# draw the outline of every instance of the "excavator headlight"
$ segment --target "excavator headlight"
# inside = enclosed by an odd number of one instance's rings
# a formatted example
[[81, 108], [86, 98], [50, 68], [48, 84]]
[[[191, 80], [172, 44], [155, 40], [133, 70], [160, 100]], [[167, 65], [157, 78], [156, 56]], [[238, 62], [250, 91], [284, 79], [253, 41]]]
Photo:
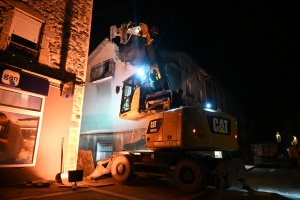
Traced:
[[138, 76], [143, 77], [145, 74], [144, 70], [140, 68], [138, 68], [137, 71]]

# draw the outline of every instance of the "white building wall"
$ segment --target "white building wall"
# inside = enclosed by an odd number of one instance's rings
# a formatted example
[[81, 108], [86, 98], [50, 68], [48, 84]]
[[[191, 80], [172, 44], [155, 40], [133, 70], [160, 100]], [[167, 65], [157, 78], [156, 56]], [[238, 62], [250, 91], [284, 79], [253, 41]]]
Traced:
[[137, 68], [127, 63], [124, 63], [119, 60], [116, 54], [117, 50], [117, 46], [111, 42], [105, 39], [90, 56], [89, 58], [87, 74], [88, 74], [87, 80], [90, 80], [90, 75], [91, 67], [107, 59], [113, 58], [116, 63], [115, 72], [113, 77], [107, 77], [93, 83], [86, 83], [86, 84], [83, 108], [83, 115], [81, 127], [81, 134], [94, 133], [105, 133], [132, 130], [145, 128], [145, 120], [135, 121], [120, 119], [119, 114], [122, 91], [116, 94], [116, 86], [122, 86], [122, 82], [133, 74], [134, 74]]

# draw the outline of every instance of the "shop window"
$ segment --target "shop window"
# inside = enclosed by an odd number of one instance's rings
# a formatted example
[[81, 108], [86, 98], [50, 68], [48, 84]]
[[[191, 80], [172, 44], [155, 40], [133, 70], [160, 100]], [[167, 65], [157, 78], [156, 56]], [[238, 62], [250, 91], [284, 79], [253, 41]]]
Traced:
[[[25, 167], [34, 166], [36, 161], [37, 152], [37, 148], [39, 141], [39, 137], [41, 126], [42, 116], [43, 112], [42, 108], [45, 101], [45, 96], [35, 94], [17, 90], [5, 88], [0, 86], [0, 109], [1, 117], [10, 120], [14, 125], [14, 129], [6, 129], [9, 130], [15, 130], [13, 132], [15, 140], [10, 140], [8, 135], [11, 133], [1, 131], [0, 134], [1, 139], [7, 140], [11, 145], [6, 148], [0, 150], [0, 167]], [[0, 130], [5, 129], [5, 125], [2, 128], [0, 124]]]
[[42, 25], [43, 27], [43, 22], [38, 20], [35, 18], [19, 10], [14, 10], [14, 13], [11, 26], [10, 29], [9, 36], [10, 34], [10, 41], [8, 46], [8, 50], [32, 59], [36, 59], [38, 55], [39, 49], [40, 40]]
[[99, 81], [100, 80], [108, 77], [112, 77], [114, 75], [115, 71], [115, 63], [113, 59], [109, 59], [91, 67], [91, 69], [90, 78], [91, 82]]
[[29, 109], [27, 110], [41, 111], [42, 103], [43, 98], [36, 97], [31, 95], [19, 93], [20, 92], [15, 92], [7, 90], [0, 89], [0, 97], [1, 95], [0, 101], [0, 105], [14, 108]]

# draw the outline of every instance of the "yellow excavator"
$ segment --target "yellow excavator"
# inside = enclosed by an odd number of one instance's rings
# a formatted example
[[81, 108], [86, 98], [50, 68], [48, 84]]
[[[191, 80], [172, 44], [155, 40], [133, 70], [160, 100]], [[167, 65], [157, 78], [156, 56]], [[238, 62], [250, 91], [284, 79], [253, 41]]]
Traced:
[[[201, 107], [190, 106], [182, 97], [182, 90], [178, 89], [175, 91], [170, 88], [168, 82], [167, 77], [162, 67], [158, 66], [152, 44], [154, 35], [158, 33], [156, 28], [149, 30], [146, 24], [140, 22], [139, 26], [134, 26], [132, 22], [126, 24], [122, 24], [120, 28], [111, 27], [111, 40], [119, 35], [120, 42], [125, 44], [130, 40], [131, 36], [141, 37], [144, 41], [149, 63], [143, 67], [145, 73], [142, 75], [136, 73], [123, 81], [121, 102], [120, 109], [120, 118], [127, 120], [137, 120], [146, 119], [145, 127], [146, 131], [145, 141], [147, 150], [140, 150], [119, 152], [108, 158], [98, 162], [95, 172], [88, 177], [92, 179], [110, 172], [115, 180], [121, 182], [126, 182], [134, 180], [138, 174], [143, 174], [150, 178], [159, 178], [164, 177], [174, 179], [179, 189], [188, 192], [194, 192], [205, 188], [209, 185], [215, 185], [215, 199], [219, 198], [222, 190], [229, 187], [233, 181], [239, 180], [244, 188], [251, 192], [251, 188], [247, 185], [246, 180], [245, 168], [241, 160], [238, 155], [237, 136], [237, 122], [235, 117], [227, 113], [219, 111], [206, 109]], [[120, 87], [117, 86], [116, 92], [120, 92]]]

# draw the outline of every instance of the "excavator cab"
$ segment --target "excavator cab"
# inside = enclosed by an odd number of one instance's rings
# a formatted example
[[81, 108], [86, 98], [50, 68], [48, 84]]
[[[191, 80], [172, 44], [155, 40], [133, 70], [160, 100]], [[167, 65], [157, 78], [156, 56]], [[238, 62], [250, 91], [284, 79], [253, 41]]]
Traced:
[[[121, 102], [120, 109], [120, 118], [124, 119], [133, 120], [139, 120], [150, 114], [156, 113], [170, 109], [172, 98], [172, 91], [166, 90], [161, 90], [161, 81], [157, 72], [159, 70], [155, 70], [156, 74], [151, 78], [151, 74], [144, 77], [140, 77], [137, 73], [131, 76], [124, 81], [123, 81]], [[116, 87], [116, 91], [120, 90]]]
[[123, 118], [133, 120], [139, 120], [141, 116], [140, 117], [136, 116], [139, 112], [140, 108], [140, 85], [141, 87], [140, 79], [137, 74], [134, 74], [123, 82], [122, 93], [121, 103], [120, 108], [120, 117]]

